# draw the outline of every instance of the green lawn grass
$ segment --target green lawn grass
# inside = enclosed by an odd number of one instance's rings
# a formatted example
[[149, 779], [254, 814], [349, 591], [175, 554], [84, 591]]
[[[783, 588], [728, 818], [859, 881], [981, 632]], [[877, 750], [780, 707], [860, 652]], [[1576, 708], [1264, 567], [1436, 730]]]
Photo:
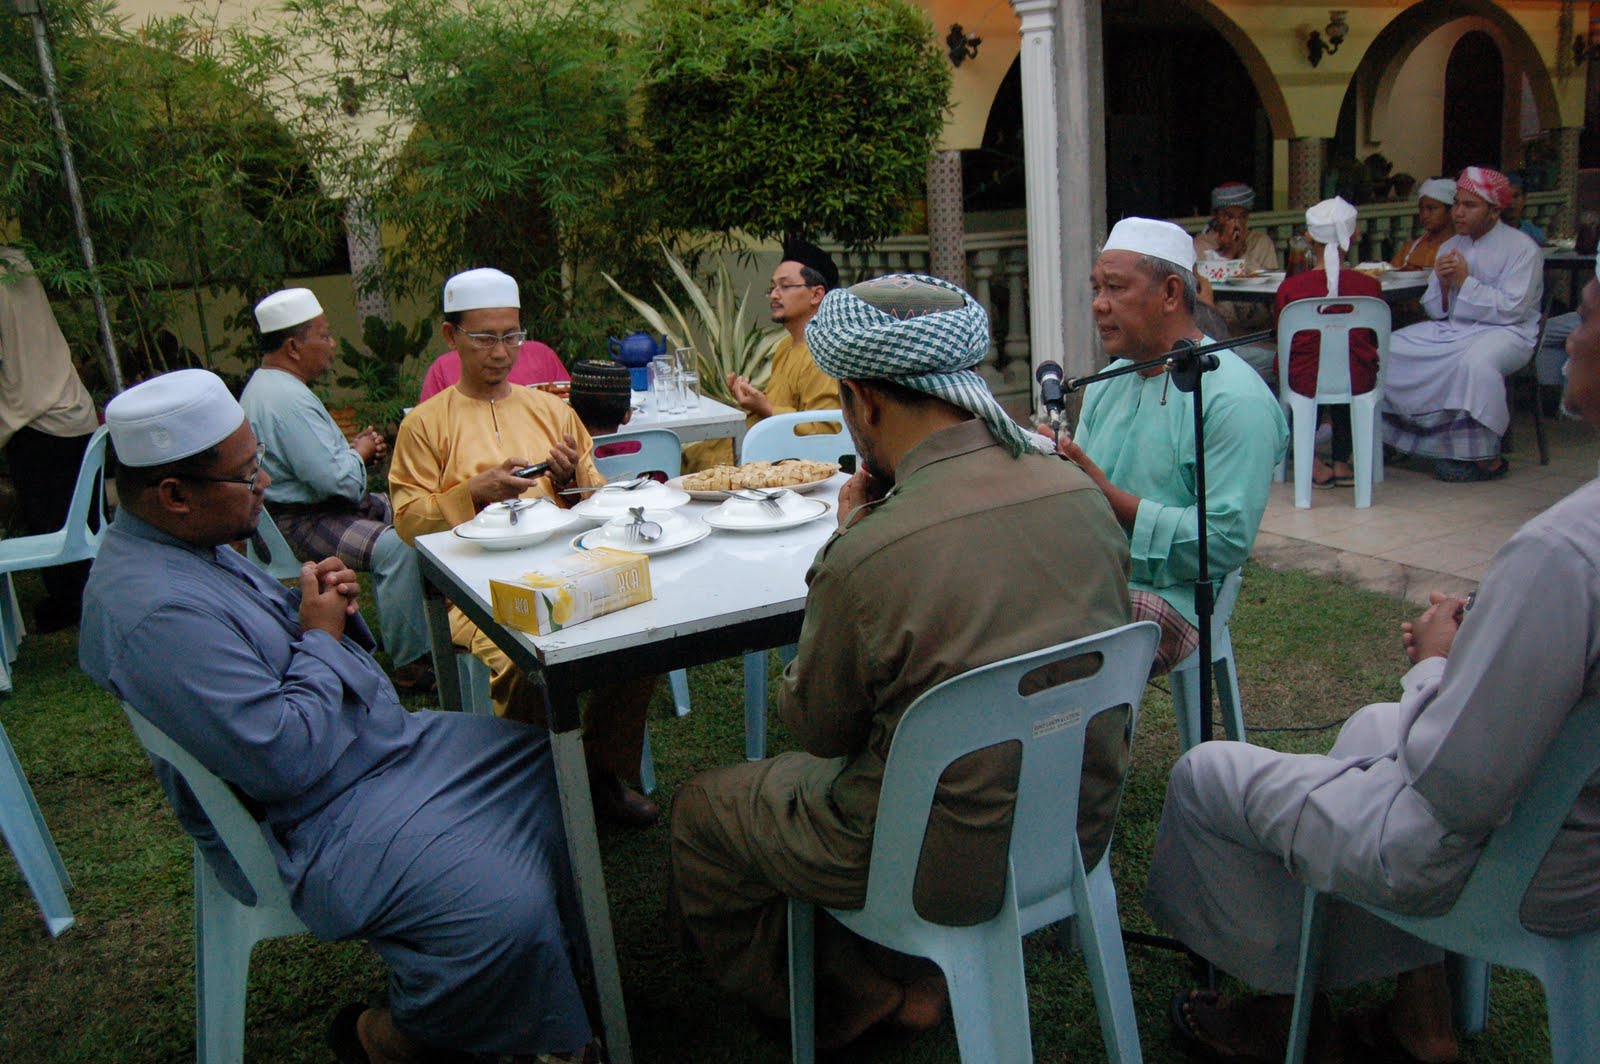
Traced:
[[[77, 671], [74, 633], [26, 637], [15, 670], [15, 694], [0, 703], [0, 713], [75, 882], [70, 896], [78, 925], [51, 941], [13, 861], [0, 856], [0, 1062], [166, 1062], [193, 1059], [192, 877], [189, 842], [182, 836], [118, 707]], [[1330, 746], [1335, 730], [1269, 731], [1332, 724], [1367, 702], [1396, 697], [1403, 666], [1397, 624], [1415, 611], [1401, 602], [1320, 578], [1251, 568], [1232, 623], [1251, 741], [1279, 749], [1316, 752]], [[668, 830], [664, 821], [648, 831], [605, 834], [603, 847], [636, 1055], [641, 1063], [786, 1061], [788, 1046], [757, 1027], [743, 1007], [715, 991], [698, 962], [683, 955], [666, 922]], [[380, 995], [385, 979], [377, 957], [359, 944], [322, 944], [304, 936], [261, 944], [252, 962], [246, 1040], [248, 1060], [268, 1062], [326, 1062], [325, 1026], [339, 1005]], [[651, 728], [662, 804], [695, 771], [742, 756], [741, 662], [728, 661], [690, 670], [694, 712], [677, 720], [663, 692], [653, 709]], [[1130, 929], [1153, 930], [1140, 905], [1151, 842], [1175, 748], [1169, 697], [1153, 686], [1144, 703], [1113, 856], [1123, 923]], [[1040, 932], [1025, 944], [1034, 1042], [1040, 1061], [1103, 1060], [1098, 1024], [1081, 958], [1059, 952], [1054, 935]], [[1496, 971], [1490, 1030], [1465, 1046], [1472, 1062], [1535, 1062], [1549, 1059], [1541, 990], [1522, 974]], [[1194, 980], [1183, 958], [1169, 953], [1130, 947], [1129, 960], [1146, 1061], [1184, 1060], [1169, 1035], [1165, 1013], [1170, 993]], [[955, 1061], [955, 1039], [949, 1025], [915, 1040], [885, 1037], [862, 1046], [853, 1059], [901, 1062]], [[1341, 996], [1341, 1003], [1376, 999], [1388, 989], [1380, 984]], [[788, 737], [775, 725], [770, 747], [784, 749]], [[23, 580], [24, 603], [38, 592], [36, 581]]]

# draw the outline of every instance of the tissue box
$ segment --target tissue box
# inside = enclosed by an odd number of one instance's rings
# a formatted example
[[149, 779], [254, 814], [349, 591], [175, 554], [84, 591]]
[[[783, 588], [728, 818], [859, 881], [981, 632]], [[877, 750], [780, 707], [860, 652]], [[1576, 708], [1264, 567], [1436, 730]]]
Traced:
[[537, 634], [549, 634], [593, 618], [648, 601], [653, 597], [647, 556], [603, 546], [570, 555], [538, 571], [525, 573], [515, 582], [490, 580], [493, 619], [505, 626]]

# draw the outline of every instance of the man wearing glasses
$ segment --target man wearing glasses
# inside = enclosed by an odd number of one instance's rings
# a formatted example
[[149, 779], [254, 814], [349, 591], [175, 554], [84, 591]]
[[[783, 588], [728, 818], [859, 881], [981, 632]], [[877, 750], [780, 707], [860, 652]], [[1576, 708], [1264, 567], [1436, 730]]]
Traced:
[[336, 351], [327, 316], [310, 289], [291, 288], [268, 295], [255, 308], [263, 359], [239, 399], [265, 452], [262, 463], [272, 478], [266, 493], [267, 509], [299, 559], [320, 559], [334, 555], [354, 570], [371, 572], [382, 639], [396, 667], [392, 679], [401, 692], [430, 690], [434, 684], [426, 626], [422, 616], [421, 579], [415, 552], [396, 535], [389, 496], [367, 492], [367, 469], [388, 454], [387, 443], [370, 426], [348, 442], [309, 385], [330, 370]]
[[[526, 333], [521, 326], [520, 295], [515, 279], [496, 269], [473, 269], [449, 278], [443, 290], [443, 338], [460, 352], [462, 373], [456, 383], [415, 408], [398, 429], [390, 477], [397, 531], [406, 542], [465, 523], [492, 502], [545, 495], [566, 506], [558, 490], [605, 483], [592, 460], [592, 437], [566, 402], [537, 389], [512, 385], [508, 376]], [[651, 676], [595, 690], [585, 713], [585, 744], [597, 813], [623, 825], [643, 826], [655, 821], [658, 807], [621, 782], [638, 771], [646, 711], [657, 678]], [[543, 695], [460, 610], [450, 609], [453, 642], [469, 649], [489, 667], [495, 713], [518, 720], [543, 722]], [[516, 470], [545, 461], [549, 469], [531, 477], [517, 476]]]
[[[747, 413], [748, 427], [774, 415], [806, 410], [840, 409], [838, 383], [819, 370], [811, 356], [805, 340], [805, 327], [814, 317], [825, 293], [839, 285], [839, 270], [827, 252], [807, 241], [786, 241], [768, 293], [772, 321], [783, 326], [787, 333], [774, 347], [770, 377], [764, 390], [756, 387], [744, 375], [728, 374], [728, 384], [736, 401]], [[732, 462], [731, 440], [713, 440], [685, 448], [685, 465], [694, 470]], [[839, 431], [832, 422], [796, 425], [796, 434], [831, 433]]]
[[[387, 964], [391, 977], [382, 1006], [349, 1005], [338, 1013], [329, 1036], [339, 1059], [390, 1062], [449, 1059], [598, 1061], [561, 921], [565, 852], [548, 738], [536, 730], [492, 717], [406, 710], [370, 654], [374, 640], [356, 612], [357, 575], [336, 557], [305, 563], [291, 591], [225, 546], [253, 531], [273, 479], [246, 416], [218, 376], [188, 368], [153, 378], [118, 395], [106, 407], [122, 505], [90, 572], [78, 647], [85, 674], [144, 716], [235, 790], [260, 822], [297, 915], [322, 940], [366, 939]], [[226, 890], [248, 898], [241, 872], [178, 772], [156, 759], [155, 776]]]

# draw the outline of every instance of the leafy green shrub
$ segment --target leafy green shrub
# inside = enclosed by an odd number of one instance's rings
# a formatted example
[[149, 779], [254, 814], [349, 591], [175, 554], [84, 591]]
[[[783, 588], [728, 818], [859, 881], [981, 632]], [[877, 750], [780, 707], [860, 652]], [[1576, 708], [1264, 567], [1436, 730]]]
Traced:
[[[270, 56], [244, 46], [243, 36], [217, 26], [215, 14], [196, 9], [126, 28], [112, 3], [101, 0], [54, 0], [47, 6], [59, 88], [91, 228], [128, 382], [184, 364], [227, 368], [230, 342], [207, 326], [208, 313], [246, 329], [251, 306], [290, 273], [342, 266], [343, 235], [338, 206], [324, 194], [309, 164], [318, 142], [295, 140], [263, 103], [277, 72]], [[28, 95], [0, 87], [0, 218], [18, 218], [23, 246], [48, 290], [69, 297], [59, 316], [75, 349], [82, 357], [99, 348], [87, 302], [90, 280], [80, 258], [34, 48], [31, 19], [0, 17], [0, 66]], [[199, 344], [185, 346], [173, 330], [180, 313], [199, 319]]]
[[[672, 348], [694, 347], [703, 393], [733, 407], [738, 405], [726, 383], [728, 373], [746, 376], [759, 388], [765, 386], [770, 376], [773, 349], [785, 333], [783, 329], [764, 329], [752, 313], [750, 284], [735, 300], [732, 277], [724, 259], [720, 257], [708, 293], [678, 257], [663, 246], [666, 262], [684, 290], [692, 316], [681, 309], [658, 283], [655, 287], [664, 309], [659, 309], [624, 290], [609, 274], [604, 275], [607, 282], [639, 313], [656, 333], [666, 335]], [[766, 308], [764, 303], [757, 303], [756, 315]]]
[[407, 407], [417, 405], [424, 371], [420, 358], [436, 334], [432, 317], [426, 317], [409, 328], [402, 323], [390, 323], [377, 316], [368, 316], [363, 323], [364, 352], [342, 336], [339, 341], [340, 356], [344, 369], [335, 379], [337, 386], [356, 392], [355, 406], [360, 423], [373, 425], [391, 439]]
[[950, 84], [949, 62], [939, 53], [927, 15], [906, 0], [651, 0], [643, 12], [640, 37], [647, 65], [642, 127], [653, 145], [652, 162], [663, 203], [675, 227], [716, 232], [741, 230], [762, 239], [827, 234], [850, 247], [862, 247], [899, 231], [925, 188], [927, 161], [942, 125]]

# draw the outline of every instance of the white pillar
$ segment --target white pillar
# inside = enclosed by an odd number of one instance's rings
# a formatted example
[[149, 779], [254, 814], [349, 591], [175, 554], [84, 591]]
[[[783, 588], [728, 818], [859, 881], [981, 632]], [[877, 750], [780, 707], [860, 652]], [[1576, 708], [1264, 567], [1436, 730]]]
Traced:
[[1057, 0], [1057, 98], [1060, 104], [1058, 153], [1061, 242], [1058, 270], [1061, 281], [1061, 331], [1065, 353], [1062, 363], [1068, 377], [1087, 375], [1103, 367], [1105, 362], [1093, 320], [1090, 275], [1099, 248], [1104, 241], [1106, 218], [1104, 145], [1105, 137], [1102, 25], [1102, 0]]
[[1055, 20], [1057, 0], [1011, 0], [1021, 22], [1021, 70], [1031, 335], [1031, 354], [1033, 367], [1050, 360], [1065, 365], [1062, 267], [1061, 189], [1058, 166], [1058, 119], [1056, 103], [1055, 51]]

